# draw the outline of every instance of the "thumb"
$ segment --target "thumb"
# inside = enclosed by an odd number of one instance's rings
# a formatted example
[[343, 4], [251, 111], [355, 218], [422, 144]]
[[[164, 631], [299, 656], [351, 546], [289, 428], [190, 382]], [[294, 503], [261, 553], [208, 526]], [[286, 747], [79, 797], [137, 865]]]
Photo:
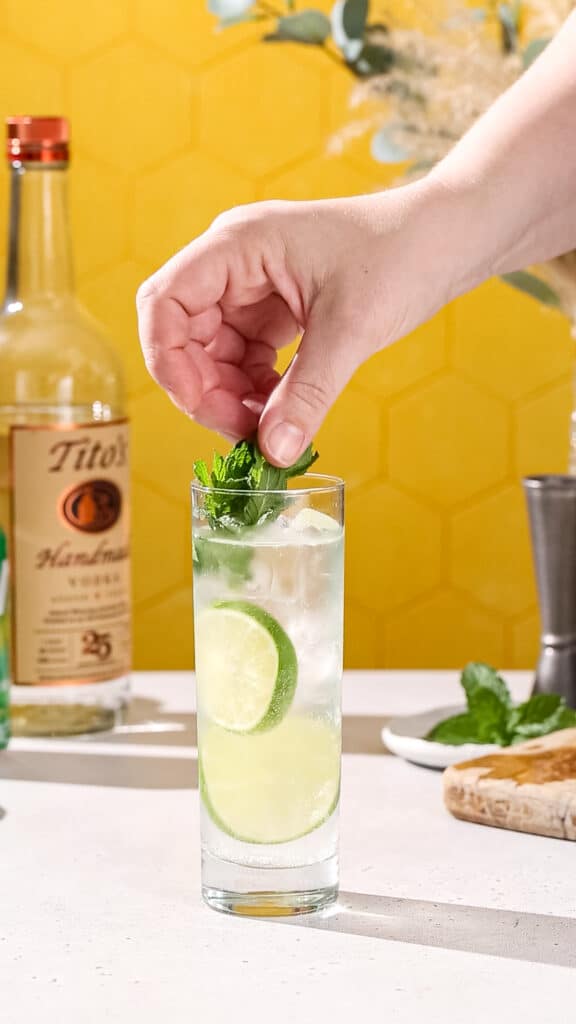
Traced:
[[313, 439], [329, 410], [357, 368], [358, 359], [353, 337], [346, 331], [338, 315], [323, 316], [319, 310], [312, 315], [297, 352], [285, 374], [271, 395], [261, 415], [258, 431], [259, 447], [270, 462], [285, 467], [292, 465]]

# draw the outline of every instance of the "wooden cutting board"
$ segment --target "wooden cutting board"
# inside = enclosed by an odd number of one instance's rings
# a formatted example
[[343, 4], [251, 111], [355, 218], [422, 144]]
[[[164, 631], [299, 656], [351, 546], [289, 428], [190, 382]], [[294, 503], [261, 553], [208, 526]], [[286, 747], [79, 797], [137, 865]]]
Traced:
[[450, 767], [444, 773], [444, 800], [449, 811], [458, 818], [508, 829], [567, 839], [576, 840], [576, 728], [572, 728], [505, 749], [500, 752]]

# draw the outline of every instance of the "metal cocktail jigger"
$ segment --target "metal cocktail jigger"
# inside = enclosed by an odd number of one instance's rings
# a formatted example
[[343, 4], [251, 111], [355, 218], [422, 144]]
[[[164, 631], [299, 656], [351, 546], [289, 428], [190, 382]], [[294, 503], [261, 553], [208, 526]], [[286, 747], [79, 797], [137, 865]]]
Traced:
[[570, 706], [576, 707], [576, 477], [559, 475], [525, 477], [524, 484], [530, 521], [532, 548], [537, 581], [541, 621], [541, 649], [535, 677], [534, 693], [556, 693], [562, 695]]

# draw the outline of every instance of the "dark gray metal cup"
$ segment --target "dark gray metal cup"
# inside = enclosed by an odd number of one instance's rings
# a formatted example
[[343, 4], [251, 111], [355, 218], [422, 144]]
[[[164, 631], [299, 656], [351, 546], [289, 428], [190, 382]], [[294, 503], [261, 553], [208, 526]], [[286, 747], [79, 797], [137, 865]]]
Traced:
[[524, 485], [529, 515], [533, 556], [537, 581], [541, 621], [541, 649], [535, 677], [534, 692], [561, 694], [572, 707], [576, 707], [576, 477], [559, 475], [525, 477]]

